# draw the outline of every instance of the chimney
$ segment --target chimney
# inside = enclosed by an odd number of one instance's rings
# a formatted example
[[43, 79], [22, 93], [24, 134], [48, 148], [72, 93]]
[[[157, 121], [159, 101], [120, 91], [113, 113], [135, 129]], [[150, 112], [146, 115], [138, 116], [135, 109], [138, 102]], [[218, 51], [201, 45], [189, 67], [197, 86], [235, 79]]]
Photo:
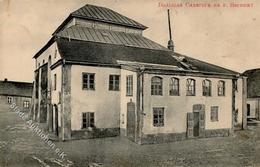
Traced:
[[168, 8], [167, 13], [168, 11], [168, 18], [169, 32], [169, 36], [170, 38], [168, 42], [168, 49], [172, 50], [173, 52], [174, 50], [174, 43], [172, 39], [171, 25], [170, 18], [170, 11]]
[[9, 80], [6, 78], [5, 77], [4, 82], [7, 82]]

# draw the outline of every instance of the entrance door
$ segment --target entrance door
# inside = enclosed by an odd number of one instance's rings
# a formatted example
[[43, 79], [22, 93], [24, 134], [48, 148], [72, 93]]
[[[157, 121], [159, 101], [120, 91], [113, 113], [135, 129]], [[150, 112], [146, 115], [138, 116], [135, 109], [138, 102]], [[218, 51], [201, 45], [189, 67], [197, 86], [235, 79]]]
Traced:
[[204, 137], [205, 135], [205, 106], [202, 104], [195, 104], [197, 105], [193, 105], [193, 112], [187, 113], [187, 136], [188, 138], [199, 137]]
[[54, 105], [53, 116], [53, 129], [54, 135], [55, 133], [58, 137], [58, 106], [56, 105]]
[[247, 104], [247, 116], [250, 116], [250, 104]]
[[195, 112], [193, 113], [194, 117], [194, 121], [193, 134], [194, 137], [198, 137], [199, 135], [199, 128], [200, 130], [199, 121], [199, 112]]
[[135, 104], [133, 102], [129, 102], [128, 104], [127, 102], [127, 125], [126, 129], [127, 133], [127, 136], [130, 140], [135, 141]]

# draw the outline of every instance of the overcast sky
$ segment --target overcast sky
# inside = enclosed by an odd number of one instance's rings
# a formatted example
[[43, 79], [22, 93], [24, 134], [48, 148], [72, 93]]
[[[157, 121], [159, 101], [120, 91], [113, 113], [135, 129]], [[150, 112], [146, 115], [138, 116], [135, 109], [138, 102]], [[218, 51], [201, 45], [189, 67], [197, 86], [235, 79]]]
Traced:
[[[88, 3], [107, 7], [116, 11], [149, 27], [144, 33], [145, 36], [165, 46], [167, 45], [168, 37], [168, 29], [166, 8], [159, 7], [159, 2], [164, 3], [168, 2], [175, 3], [188, 3], [192, 2], [196, 3], [209, 2], [226, 3], [233, 2], [228, 0], [136, 0], [0, 0], [0, 80], [7, 78], [10, 80], [29, 81], [33, 80], [34, 63], [33, 56], [50, 38], [53, 32], [70, 13]], [[259, 56], [260, 50], [260, 1], [254, 0], [236, 0], [235, 3], [252, 3], [254, 7], [246, 8], [204, 8], [176, 7], [171, 9], [173, 36], [176, 51], [183, 54], [240, 72], [242, 72], [247, 69], [260, 68], [260, 60]]]

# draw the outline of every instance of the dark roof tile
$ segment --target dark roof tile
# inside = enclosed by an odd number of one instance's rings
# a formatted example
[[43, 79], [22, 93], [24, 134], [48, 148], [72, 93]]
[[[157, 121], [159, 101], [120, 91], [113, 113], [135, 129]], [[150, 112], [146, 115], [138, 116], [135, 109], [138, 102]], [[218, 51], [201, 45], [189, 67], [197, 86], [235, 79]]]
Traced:
[[33, 85], [32, 83], [19, 82], [11, 81], [0, 81], [0, 95], [18, 96], [28, 97], [32, 97]]
[[141, 29], [143, 30], [147, 28], [147, 27], [135, 21], [116, 12], [110, 9], [103, 7], [96, 6], [87, 4], [81, 8], [71, 13], [71, 15], [75, 17], [79, 17], [87, 19], [100, 21], [110, 23], [127, 26], [136, 28]]
[[85, 41], [98, 42], [110, 44], [115, 44], [129, 46], [144, 48], [151, 49], [163, 50], [167, 50], [168, 49], [140, 35], [129, 33], [120, 32], [107, 30], [101, 30], [92, 28], [77, 26], [72, 26], [70, 27], [65, 29], [56, 34], [56, 36], [66, 38], [80, 40]]
[[169, 50], [159, 50], [143, 48], [133, 47], [127, 46], [102, 43], [86, 41], [75, 40], [71, 40], [63, 38], [56, 39], [58, 48], [60, 53], [64, 59], [72, 61], [93, 63], [102, 64], [110, 64], [117, 65], [119, 61], [143, 63], [147, 63], [161, 65], [168, 65], [174, 67], [178, 67], [179, 70], [183, 70], [192, 72], [202, 72], [216, 74], [223, 74], [235, 76], [239, 74], [239, 73], [230, 70], [211, 64], [186, 56], [173, 52]]

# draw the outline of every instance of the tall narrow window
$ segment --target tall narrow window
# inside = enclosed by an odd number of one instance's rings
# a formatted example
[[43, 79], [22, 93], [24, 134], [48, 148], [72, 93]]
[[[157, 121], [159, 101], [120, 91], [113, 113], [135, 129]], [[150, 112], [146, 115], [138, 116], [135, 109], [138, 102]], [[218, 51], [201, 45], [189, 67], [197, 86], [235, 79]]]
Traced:
[[29, 108], [29, 101], [24, 101], [23, 104], [24, 109], [25, 108]]
[[211, 96], [211, 89], [212, 85], [211, 87], [211, 81], [206, 79], [207, 80], [203, 80], [202, 84], [203, 90], [203, 96]]
[[169, 94], [172, 96], [179, 96], [179, 79], [177, 78], [170, 78], [170, 83], [169, 88], [170, 86]]
[[57, 88], [57, 74], [54, 74], [54, 90], [58, 89]]
[[10, 104], [13, 102], [13, 97], [8, 96], [7, 99], [7, 103]]
[[211, 118], [211, 122], [215, 122], [218, 121], [218, 115], [219, 107], [217, 106], [212, 106], [211, 109], [211, 116], [210, 114]]
[[126, 77], [126, 95], [128, 96], [132, 96], [133, 94], [133, 75], [129, 75], [127, 76]]
[[86, 112], [82, 114], [82, 126], [83, 130], [85, 128], [91, 127], [94, 127], [94, 113], [92, 112]]
[[151, 95], [164, 95], [162, 94], [163, 86], [163, 79], [161, 77], [155, 76], [153, 78], [152, 76], [151, 83]]
[[218, 81], [218, 96], [225, 96], [225, 82], [223, 81]]
[[162, 107], [158, 108], [153, 108], [153, 126], [158, 127], [164, 126], [164, 108]]
[[95, 90], [95, 74], [91, 73], [82, 73], [82, 88], [88, 90]]
[[189, 79], [191, 78], [187, 79], [187, 96], [195, 96], [196, 90], [195, 92], [195, 88], [196, 84], [194, 79]]
[[110, 75], [109, 78], [109, 90], [115, 91], [119, 91], [120, 76], [118, 75]]

